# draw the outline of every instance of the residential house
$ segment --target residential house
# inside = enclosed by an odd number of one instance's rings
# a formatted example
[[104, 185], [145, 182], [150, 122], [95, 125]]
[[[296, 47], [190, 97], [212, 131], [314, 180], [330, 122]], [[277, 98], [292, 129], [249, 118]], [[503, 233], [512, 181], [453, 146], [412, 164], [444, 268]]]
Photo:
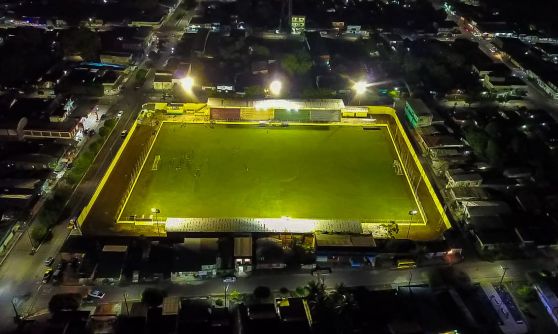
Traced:
[[407, 119], [414, 128], [419, 127], [429, 126], [432, 124], [433, 116], [432, 112], [421, 99], [410, 98], [406, 101], [405, 106], [405, 114]]
[[479, 187], [482, 183], [482, 176], [476, 173], [471, 173], [467, 172], [462, 169], [450, 169], [445, 172], [445, 175], [448, 181], [445, 188], [464, 187]]

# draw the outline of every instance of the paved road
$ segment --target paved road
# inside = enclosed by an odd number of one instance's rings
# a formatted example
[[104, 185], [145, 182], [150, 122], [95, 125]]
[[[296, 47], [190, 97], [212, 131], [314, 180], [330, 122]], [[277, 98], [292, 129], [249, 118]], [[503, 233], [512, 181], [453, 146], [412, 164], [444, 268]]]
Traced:
[[[53, 228], [52, 239], [42, 244], [35, 255], [30, 255], [30, 241], [25, 235], [15, 245], [12, 251], [0, 269], [0, 323], [4, 324], [11, 323], [14, 312], [10, 301], [15, 297], [20, 301], [15, 303], [24, 313], [28, 305], [32, 301], [30, 297], [40, 286], [39, 282], [41, 279], [45, 269], [43, 262], [47, 257], [56, 255], [69, 233], [65, 224], [59, 224]], [[126, 112], [115, 128], [82, 181], [75, 191], [68, 204], [70, 216], [61, 218], [62, 222], [66, 218], [78, 215], [80, 210], [92, 194], [95, 188], [119, 146], [121, 142], [120, 137], [120, 131], [130, 126], [136, 116], [145, 93], [141, 92], [125, 93], [122, 100], [116, 103], [111, 109], [111, 113], [115, 113], [122, 108]]]
[[[521, 75], [521, 77], [528, 87], [526, 99], [524, 99], [529, 107], [543, 109], [548, 111], [552, 117], [558, 120], [558, 101], [551, 98], [532, 82]], [[501, 62], [508, 66], [512, 73], [518, 73], [518, 68], [508, 60], [495, 53], [490, 52], [490, 49], [496, 47], [492, 42], [480, 37], [476, 37], [471, 33], [465, 30], [462, 25], [460, 25], [459, 15], [448, 15], [448, 19], [454, 21], [458, 26], [461, 33], [461, 37], [466, 38], [473, 42], [478, 43], [479, 49], [495, 62]], [[436, 9], [441, 7], [441, 2], [437, 0], [431, 0]]]
[[[433, 266], [416, 268], [412, 270], [380, 269], [375, 270], [342, 268], [333, 270], [332, 274], [322, 277], [328, 287], [334, 287], [338, 284], [342, 283], [347, 286], [391, 287], [424, 284], [428, 284], [432, 273], [440, 267]], [[466, 274], [475, 282], [498, 282], [502, 277], [504, 267], [508, 268], [504, 280], [525, 280], [527, 272], [540, 269], [552, 270], [556, 268], [554, 260], [548, 259], [532, 259], [530, 260], [462, 263], [453, 266], [455, 270]], [[284, 286], [291, 290], [304, 286], [310, 281], [317, 278], [310, 275], [310, 271], [302, 272], [271, 271], [267, 272], [259, 272], [247, 278], [239, 278], [230, 288], [242, 293], [250, 293], [258, 286], [267, 286], [276, 292]], [[217, 295], [221, 297], [224, 293], [224, 285], [221, 279], [211, 279], [209, 280], [178, 283], [164, 282], [156, 285], [160, 288], [165, 289], [170, 296], [200, 296]], [[135, 284], [126, 287], [112, 286], [102, 286], [101, 289], [107, 294], [102, 301], [93, 301], [91, 305], [110, 302], [122, 302], [126, 293], [128, 300], [140, 300], [142, 291], [153, 284]], [[47, 308], [49, 298], [53, 293], [68, 292], [81, 292], [88, 289], [80, 286], [65, 286], [55, 287], [49, 286], [42, 290], [32, 313], [34, 318], [39, 319], [48, 313]]]

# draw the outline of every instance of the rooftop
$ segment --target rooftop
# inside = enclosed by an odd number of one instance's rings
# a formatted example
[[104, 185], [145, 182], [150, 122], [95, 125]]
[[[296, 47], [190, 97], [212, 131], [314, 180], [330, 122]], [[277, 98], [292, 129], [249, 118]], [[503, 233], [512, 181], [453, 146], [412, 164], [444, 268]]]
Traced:
[[429, 107], [427, 107], [425, 103], [420, 99], [419, 99], [412, 98], [407, 100], [407, 104], [412, 108], [416, 115], [421, 116], [428, 116], [432, 115], [432, 113]]

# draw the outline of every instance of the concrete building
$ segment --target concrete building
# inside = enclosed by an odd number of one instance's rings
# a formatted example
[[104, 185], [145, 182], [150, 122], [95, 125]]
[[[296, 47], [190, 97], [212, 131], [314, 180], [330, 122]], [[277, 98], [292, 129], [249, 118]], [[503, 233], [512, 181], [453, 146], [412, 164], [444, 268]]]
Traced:
[[452, 169], [446, 171], [445, 175], [448, 181], [445, 188], [464, 187], [479, 187], [482, 183], [482, 176], [476, 173], [468, 173], [461, 169]]
[[432, 111], [425, 104], [421, 99], [417, 99], [411, 98], [406, 101], [405, 108], [405, 114], [407, 119], [413, 127], [420, 127], [429, 126], [432, 124], [433, 116]]
[[295, 34], [297, 35], [302, 34], [305, 30], [305, 26], [306, 16], [297, 15], [293, 15], [292, 17], [291, 15], [291, 34]]
[[509, 205], [505, 202], [501, 201], [470, 201], [465, 203], [464, 210], [465, 217], [470, 218], [482, 216], [494, 216], [503, 214], [507, 214], [511, 213], [511, 209]]

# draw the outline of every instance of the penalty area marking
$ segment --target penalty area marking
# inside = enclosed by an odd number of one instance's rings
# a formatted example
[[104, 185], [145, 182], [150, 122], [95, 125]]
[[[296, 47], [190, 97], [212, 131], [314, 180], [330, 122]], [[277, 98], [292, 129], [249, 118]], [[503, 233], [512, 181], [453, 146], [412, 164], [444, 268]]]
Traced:
[[152, 169], [150, 170], [155, 171], [159, 170], [158, 169], [158, 165], [160, 161], [160, 155], [156, 155], [153, 162]]

